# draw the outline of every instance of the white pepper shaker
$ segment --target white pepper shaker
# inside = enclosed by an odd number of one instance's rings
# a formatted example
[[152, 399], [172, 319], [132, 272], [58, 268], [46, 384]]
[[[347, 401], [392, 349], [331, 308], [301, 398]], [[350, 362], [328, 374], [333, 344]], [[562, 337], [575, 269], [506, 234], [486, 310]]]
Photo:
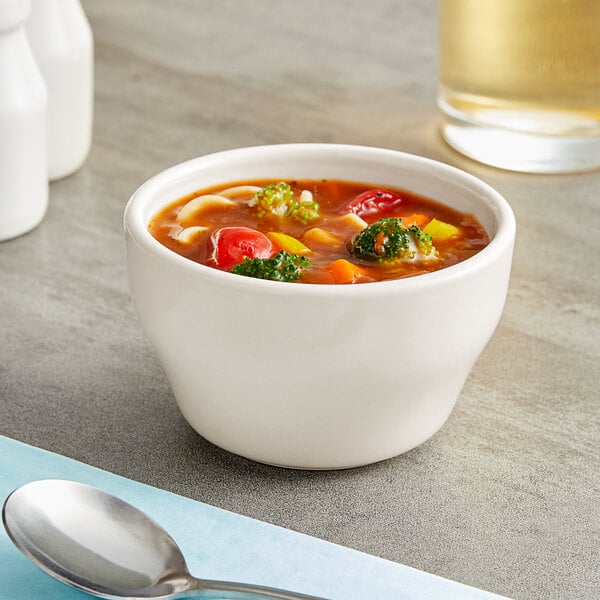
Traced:
[[11, 239], [29, 231], [37, 226], [45, 216], [48, 203], [47, 153], [47, 95], [45, 85], [28, 42], [24, 25], [30, 9], [29, 0], [0, 0], [0, 240]]
[[60, 179], [77, 171], [85, 162], [91, 146], [93, 122], [93, 34], [87, 18], [79, 0], [32, 0], [32, 10], [26, 26], [29, 41], [45, 81], [48, 92], [48, 163], [50, 180]]

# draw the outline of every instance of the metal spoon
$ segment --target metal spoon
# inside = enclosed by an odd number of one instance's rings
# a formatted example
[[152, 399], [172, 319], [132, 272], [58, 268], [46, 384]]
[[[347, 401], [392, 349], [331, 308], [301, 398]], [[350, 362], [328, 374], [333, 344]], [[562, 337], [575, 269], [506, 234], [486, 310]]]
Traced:
[[88, 485], [65, 480], [41, 480], [26, 484], [9, 495], [3, 506], [3, 523], [11, 539], [23, 553], [48, 574], [67, 584], [103, 598], [145, 598], [164, 599], [187, 598], [238, 600], [280, 599], [285, 600], [319, 600], [314, 597], [276, 589], [247, 584], [197, 579], [190, 575], [183, 555], [173, 539], [154, 521], [144, 513], [120, 499]]

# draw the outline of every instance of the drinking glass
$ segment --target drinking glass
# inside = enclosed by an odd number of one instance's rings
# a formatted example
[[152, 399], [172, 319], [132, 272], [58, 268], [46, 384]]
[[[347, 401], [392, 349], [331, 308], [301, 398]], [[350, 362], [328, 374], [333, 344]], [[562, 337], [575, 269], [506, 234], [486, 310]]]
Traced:
[[486, 164], [518, 171], [551, 173], [590, 170], [600, 167], [600, 0], [439, 0], [440, 82], [438, 102], [442, 115], [442, 135], [449, 144], [463, 154]]

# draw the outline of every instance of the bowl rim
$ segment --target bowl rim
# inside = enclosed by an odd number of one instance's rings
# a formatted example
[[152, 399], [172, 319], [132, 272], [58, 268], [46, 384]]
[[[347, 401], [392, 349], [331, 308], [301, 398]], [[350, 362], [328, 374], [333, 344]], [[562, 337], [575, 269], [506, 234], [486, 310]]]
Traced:
[[[252, 291], [281, 295], [309, 295], [316, 296], [329, 295], [357, 296], [387, 293], [396, 293], [400, 290], [436, 286], [485, 268], [508, 250], [511, 254], [516, 232], [516, 220], [510, 204], [496, 189], [480, 179], [460, 169], [436, 160], [397, 150], [370, 146], [326, 143], [285, 143], [235, 148], [202, 155], [173, 165], [151, 177], [139, 186], [133, 193], [126, 204], [123, 216], [124, 229], [127, 237], [143, 250], [172, 263], [195, 277], [211, 280], [218, 285], [240, 291]], [[290, 283], [244, 277], [210, 267], [184, 257], [164, 246], [150, 234], [143, 212], [146, 204], [157, 187], [163, 188], [192, 174], [200, 167], [215, 161], [231, 160], [262, 152], [265, 156], [272, 152], [329, 152], [333, 155], [343, 153], [359, 158], [391, 158], [402, 162], [404, 167], [416, 166], [420, 170], [432, 169], [439, 175], [479, 192], [496, 219], [496, 230], [487, 246], [472, 257], [439, 270], [411, 277], [355, 285], [339, 284]], [[164, 205], [177, 199], [173, 198]]]

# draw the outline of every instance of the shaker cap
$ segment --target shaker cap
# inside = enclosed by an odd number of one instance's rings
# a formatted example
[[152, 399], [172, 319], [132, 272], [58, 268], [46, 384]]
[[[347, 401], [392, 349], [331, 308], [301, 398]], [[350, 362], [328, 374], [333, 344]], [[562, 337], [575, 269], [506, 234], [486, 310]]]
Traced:
[[24, 22], [28, 18], [30, 11], [30, 0], [0, 0], [0, 32], [9, 30], [15, 28]]

